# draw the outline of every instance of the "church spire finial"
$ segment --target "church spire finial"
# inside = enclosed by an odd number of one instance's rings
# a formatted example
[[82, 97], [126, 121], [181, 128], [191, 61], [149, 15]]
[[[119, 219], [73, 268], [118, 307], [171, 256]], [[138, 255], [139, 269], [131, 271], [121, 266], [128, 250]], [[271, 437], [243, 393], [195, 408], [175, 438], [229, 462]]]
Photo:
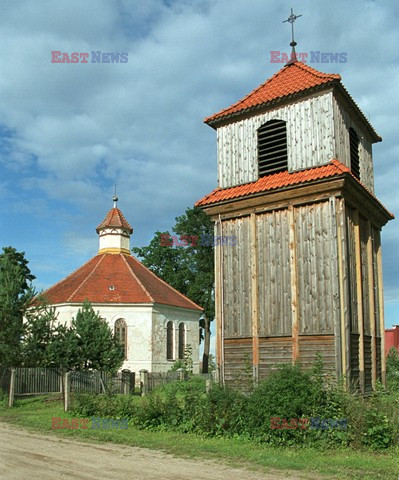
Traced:
[[286, 20], [281, 23], [285, 23], [287, 22], [291, 23], [292, 31], [292, 42], [291, 40], [290, 45], [292, 48], [291, 57], [289, 62], [286, 64], [288, 65], [297, 61], [296, 51], [295, 50], [295, 46], [298, 44], [295, 42], [294, 35], [294, 23], [296, 19], [302, 16], [303, 15], [295, 15], [293, 12], [293, 8], [291, 8], [291, 13], [287, 20]]
[[116, 192], [117, 194], [116, 190], [117, 184], [115, 181], [114, 188], [113, 204], [113, 208], [117, 208], [117, 206], [118, 198]]

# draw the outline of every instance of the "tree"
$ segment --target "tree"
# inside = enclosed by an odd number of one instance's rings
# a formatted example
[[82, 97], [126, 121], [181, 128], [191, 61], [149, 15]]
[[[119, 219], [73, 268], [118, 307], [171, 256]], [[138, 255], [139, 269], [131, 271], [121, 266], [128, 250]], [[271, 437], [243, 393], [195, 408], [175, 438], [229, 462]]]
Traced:
[[207, 241], [213, 234], [213, 225], [209, 217], [199, 208], [187, 208], [184, 214], [176, 218], [176, 223], [172, 230], [186, 245], [161, 245], [163, 236], [170, 236], [169, 232], [157, 232], [147, 247], [133, 248], [134, 253], [143, 259], [143, 264], [165, 281], [205, 309], [200, 322], [201, 336], [204, 340], [203, 372], [207, 374], [210, 345], [210, 324], [214, 317], [214, 258], [212, 242]]
[[22, 361], [21, 342], [23, 334], [23, 317], [35, 294], [34, 290], [31, 283], [35, 278], [28, 267], [28, 261], [24, 258], [25, 252], [18, 252], [14, 247], [3, 247], [3, 253], [0, 254], [0, 364], [9, 367], [14, 367], [20, 365]]
[[25, 313], [24, 331], [22, 345], [23, 365], [29, 367], [49, 367], [54, 366], [52, 357], [50, 347], [54, 341], [57, 330], [56, 321], [56, 313], [54, 307], [49, 307], [38, 299], [35, 304]]
[[78, 312], [75, 319], [72, 320], [71, 328], [75, 334], [76, 352], [75, 368], [100, 370], [112, 372], [118, 370], [122, 364], [124, 359], [124, 353], [108, 325], [93, 309], [89, 302], [85, 301], [82, 307]]

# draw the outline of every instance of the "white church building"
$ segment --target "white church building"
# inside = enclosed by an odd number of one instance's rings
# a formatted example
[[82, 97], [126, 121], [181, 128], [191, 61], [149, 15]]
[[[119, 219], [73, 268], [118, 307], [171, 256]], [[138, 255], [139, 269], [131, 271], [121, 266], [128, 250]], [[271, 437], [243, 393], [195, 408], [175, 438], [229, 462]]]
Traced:
[[176, 360], [183, 357], [186, 346], [191, 345], [194, 374], [199, 372], [199, 320], [202, 314], [202, 308], [162, 280], [136, 259], [130, 252], [130, 235], [134, 232], [117, 205], [117, 200], [114, 196], [114, 205], [96, 230], [99, 236], [99, 251], [95, 256], [71, 274], [44, 292], [43, 295], [49, 304], [55, 307], [59, 322], [69, 325], [86, 299], [90, 301], [94, 309], [105, 319], [123, 347], [125, 354], [125, 359], [122, 368], [137, 372], [143, 369], [153, 372], [168, 371]]

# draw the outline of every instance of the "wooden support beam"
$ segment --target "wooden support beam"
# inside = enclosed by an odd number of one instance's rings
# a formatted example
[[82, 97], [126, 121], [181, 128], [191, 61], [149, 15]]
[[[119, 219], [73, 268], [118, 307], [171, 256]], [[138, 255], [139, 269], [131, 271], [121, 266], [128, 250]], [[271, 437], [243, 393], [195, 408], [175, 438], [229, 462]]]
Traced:
[[292, 359], [294, 363], [299, 357], [299, 324], [298, 301], [298, 288], [297, 269], [296, 246], [295, 219], [296, 218], [294, 206], [289, 206], [289, 223], [290, 227], [289, 234], [290, 269], [291, 306], [292, 324]]
[[251, 213], [250, 222], [251, 261], [251, 294], [252, 316], [253, 361], [253, 376], [254, 384], [257, 384], [259, 380], [259, 302], [258, 287], [259, 289], [258, 280], [259, 277], [258, 272], [258, 251], [257, 238], [256, 217], [256, 213]]
[[364, 356], [364, 327], [363, 308], [362, 281], [361, 258], [361, 243], [360, 238], [359, 215], [358, 210], [354, 210], [354, 235], [356, 258], [356, 274], [357, 296], [358, 325], [359, 335], [359, 385], [362, 393], [365, 393], [365, 379]]
[[348, 291], [348, 276], [347, 272], [348, 268], [347, 261], [348, 263], [346, 231], [345, 225], [346, 223], [345, 204], [343, 199], [336, 199], [337, 225], [337, 245], [338, 267], [339, 297], [339, 313], [335, 327], [334, 325], [336, 352], [336, 368], [337, 376], [344, 375], [346, 380], [346, 386], [348, 386], [350, 381], [350, 322], [348, 306], [350, 301]]
[[385, 332], [384, 309], [383, 280], [382, 261], [382, 251], [381, 246], [380, 231], [378, 231], [375, 238], [376, 242], [377, 258], [378, 285], [379, 311], [380, 331], [381, 339], [381, 380], [384, 386], [386, 384], [386, 368], [385, 345]]
[[371, 347], [372, 379], [372, 388], [375, 389], [376, 385], [377, 373], [376, 342], [376, 326], [375, 309], [374, 286], [373, 256], [372, 232], [371, 223], [369, 219], [367, 222], [367, 258], [368, 280], [368, 290], [369, 312], [370, 327], [371, 343]]
[[[215, 312], [216, 334], [216, 358], [217, 368], [219, 372], [219, 378], [222, 379], [223, 377], [221, 370], [223, 369], [222, 342], [223, 335], [222, 334], [222, 283], [223, 279], [222, 262], [221, 256], [222, 252], [222, 247], [221, 242], [215, 246]], [[219, 229], [221, 232], [221, 225], [219, 225], [219, 220], [217, 220], [215, 224], [215, 236], [220, 234]]]

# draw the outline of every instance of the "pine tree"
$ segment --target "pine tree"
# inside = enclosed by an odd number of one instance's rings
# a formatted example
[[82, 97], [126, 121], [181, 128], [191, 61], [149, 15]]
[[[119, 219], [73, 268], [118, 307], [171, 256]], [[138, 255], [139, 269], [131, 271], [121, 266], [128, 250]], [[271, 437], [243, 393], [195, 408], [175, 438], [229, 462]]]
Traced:
[[76, 367], [83, 369], [94, 369], [112, 372], [117, 370], [123, 364], [124, 355], [121, 347], [118, 343], [113, 334], [106, 321], [101, 318], [99, 314], [94, 311], [90, 303], [86, 301], [78, 312], [75, 319], [73, 319], [71, 327], [76, 337]]
[[35, 294], [31, 281], [35, 278], [28, 267], [28, 262], [24, 256], [24, 252], [18, 252], [14, 247], [4, 247], [3, 252], [0, 256], [0, 365], [8, 367], [15, 367], [20, 365], [22, 361], [21, 343], [23, 334], [23, 317]]

